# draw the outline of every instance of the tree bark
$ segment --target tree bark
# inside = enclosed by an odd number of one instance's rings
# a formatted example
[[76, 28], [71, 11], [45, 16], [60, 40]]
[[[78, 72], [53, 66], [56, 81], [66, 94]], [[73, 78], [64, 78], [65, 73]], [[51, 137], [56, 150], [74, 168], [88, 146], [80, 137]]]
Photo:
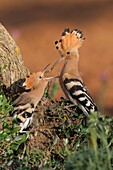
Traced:
[[[30, 74], [29, 70], [24, 66], [24, 62], [23, 62], [19, 47], [17, 46], [15, 42], [4, 27], [0, 23], [0, 72], [0, 80], [1, 84], [5, 86], [7, 88], [5, 89], [10, 89], [9, 92], [12, 90], [12, 93], [14, 93], [18, 91], [17, 84], [18, 81], [22, 79], [26, 77], [26, 76]], [[3, 69], [4, 67], [4, 71]]]

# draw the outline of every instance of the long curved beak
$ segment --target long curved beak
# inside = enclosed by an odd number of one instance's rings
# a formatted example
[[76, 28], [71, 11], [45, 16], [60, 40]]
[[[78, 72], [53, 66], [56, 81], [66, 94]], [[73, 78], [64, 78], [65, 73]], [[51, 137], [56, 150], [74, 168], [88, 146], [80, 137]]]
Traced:
[[49, 65], [48, 63], [42, 71], [43, 75], [42, 73], [42, 78], [46, 72], [48, 72], [47, 68], [49, 67], [51, 63], [49, 63]]
[[57, 75], [59, 76], [55, 76], [46, 78], [45, 79], [49, 81], [55, 78], [59, 78], [61, 76]]
[[49, 71], [50, 72], [55, 68], [58, 63], [65, 59], [64, 55], [63, 57], [62, 55], [53, 65]]

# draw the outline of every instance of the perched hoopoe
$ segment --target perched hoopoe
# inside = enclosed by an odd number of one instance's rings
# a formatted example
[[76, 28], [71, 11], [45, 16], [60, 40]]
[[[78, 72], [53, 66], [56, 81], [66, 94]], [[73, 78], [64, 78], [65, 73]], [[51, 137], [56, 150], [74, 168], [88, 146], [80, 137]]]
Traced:
[[65, 62], [60, 75], [60, 83], [63, 90], [65, 94], [70, 100], [73, 104], [78, 106], [88, 118], [90, 114], [91, 109], [93, 111], [97, 111], [97, 108], [85, 85], [79, 73], [78, 69], [79, 55], [78, 50], [84, 40], [82, 31], [76, 29], [70, 32], [69, 28], [67, 29], [65, 29], [60, 40], [55, 42], [56, 46], [56, 48], [59, 52], [61, 56], [55, 63], [51, 69], [52, 70], [61, 60], [65, 60]]
[[12, 114], [17, 114], [17, 117], [21, 127], [20, 133], [21, 133], [25, 132], [23, 130], [30, 126], [31, 122], [32, 124], [33, 114], [37, 105], [41, 99], [44, 93], [44, 91], [49, 81], [50, 80], [59, 76], [54, 77], [50, 77], [46, 78], [44, 75], [45, 72], [49, 72], [46, 70], [49, 65], [47, 65], [44, 70], [36, 73], [31, 74], [27, 79], [26, 77], [25, 83], [24, 81], [23, 85], [27, 91], [28, 90], [30, 89], [32, 91], [24, 92], [13, 102], [13, 104], [15, 108]]

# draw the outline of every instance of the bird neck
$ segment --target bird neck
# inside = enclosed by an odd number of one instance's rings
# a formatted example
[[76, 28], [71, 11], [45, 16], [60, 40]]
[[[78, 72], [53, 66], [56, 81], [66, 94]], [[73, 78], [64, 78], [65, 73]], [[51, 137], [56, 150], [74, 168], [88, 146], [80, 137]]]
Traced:
[[47, 81], [43, 81], [45, 82], [42, 82], [31, 91], [31, 94], [34, 94], [36, 98], [37, 97], [42, 96], [44, 92], [44, 90], [46, 87], [48, 82]]
[[77, 57], [73, 56], [69, 57], [68, 59], [66, 59], [61, 73], [62, 77], [65, 73], [67, 73], [73, 76], [74, 77], [80, 76], [79, 75], [78, 66], [78, 62], [79, 62]]
[[36, 88], [37, 91], [37, 89], [40, 90], [38, 89], [42, 90], [40, 89], [44, 90], [47, 85], [48, 81], [46, 80], [42, 80]]

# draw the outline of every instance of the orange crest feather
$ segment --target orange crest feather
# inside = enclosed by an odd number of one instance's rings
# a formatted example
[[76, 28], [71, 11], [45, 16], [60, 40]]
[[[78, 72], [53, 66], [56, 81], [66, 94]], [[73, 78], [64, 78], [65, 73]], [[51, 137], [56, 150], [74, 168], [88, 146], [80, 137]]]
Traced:
[[67, 30], [66, 28], [62, 34], [62, 36], [60, 40], [55, 42], [56, 46], [56, 47], [63, 56], [72, 52], [76, 52], [81, 45], [82, 43], [85, 39], [84, 37], [83, 39], [83, 35], [82, 31], [81, 31], [77, 29], [70, 32], [69, 27]]
[[26, 90], [31, 89], [35, 86], [37, 79], [37, 75], [38, 74], [34, 73], [32, 74], [27, 78], [26, 79], [24, 83], [25, 88]]

